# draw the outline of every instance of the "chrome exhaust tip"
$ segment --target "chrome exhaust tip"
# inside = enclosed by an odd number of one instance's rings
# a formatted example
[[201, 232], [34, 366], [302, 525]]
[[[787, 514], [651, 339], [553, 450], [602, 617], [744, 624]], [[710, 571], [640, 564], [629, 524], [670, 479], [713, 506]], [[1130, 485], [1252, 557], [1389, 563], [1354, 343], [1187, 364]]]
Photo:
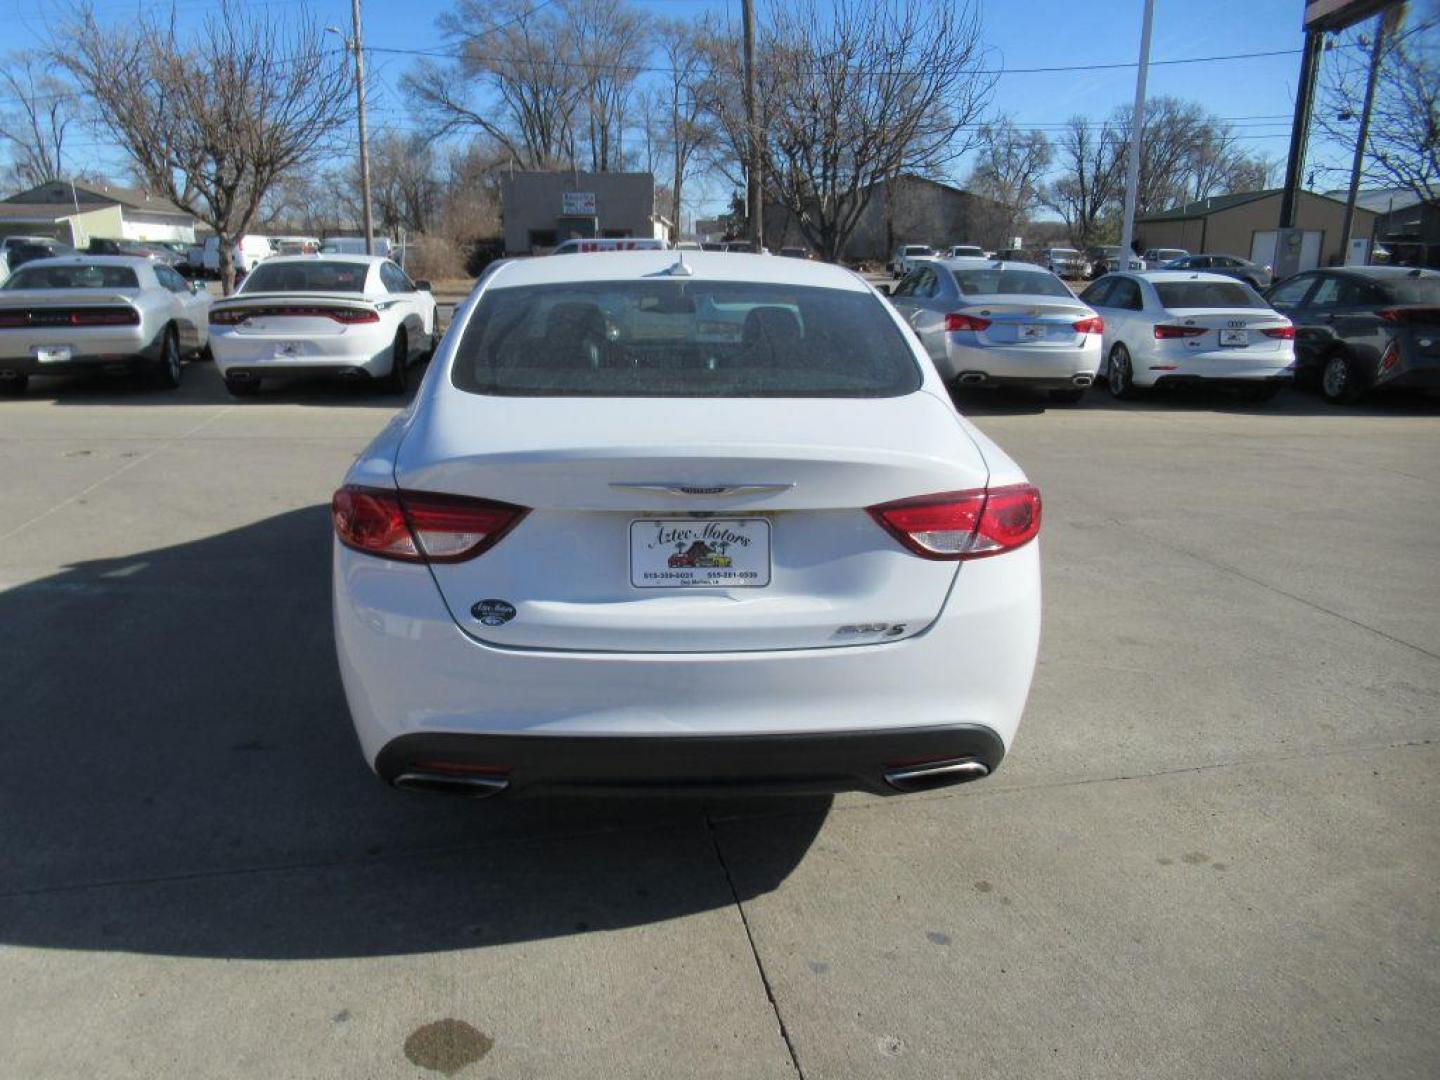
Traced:
[[509, 779], [494, 776], [464, 775], [412, 770], [398, 774], [391, 782], [393, 786], [403, 789], [455, 795], [472, 799], [484, 799], [500, 794], [509, 787]]
[[976, 372], [969, 372], [960, 374], [959, 381], [963, 384], [974, 384], [983, 383], [986, 379], [985, 373]]
[[990, 770], [983, 762], [972, 758], [948, 759], [890, 768], [885, 770], [883, 777], [887, 784], [901, 792], [915, 792], [931, 790], [976, 780], [987, 776]]
[[1072, 384], [1077, 388], [1085, 388], [1091, 386], [1093, 382], [1093, 376], [1086, 374], [1082, 374], [1072, 377]]

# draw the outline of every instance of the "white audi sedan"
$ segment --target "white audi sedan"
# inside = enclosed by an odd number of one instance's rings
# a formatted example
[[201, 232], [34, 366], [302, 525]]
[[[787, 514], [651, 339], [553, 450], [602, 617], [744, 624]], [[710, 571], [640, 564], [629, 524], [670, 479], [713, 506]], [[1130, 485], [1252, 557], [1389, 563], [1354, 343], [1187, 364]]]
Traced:
[[1053, 273], [1042, 267], [1016, 262], [957, 259], [917, 266], [891, 291], [892, 303], [909, 323], [947, 383], [969, 386], [1022, 386], [1048, 393], [1053, 401], [1075, 403], [1095, 379], [1101, 356], [1102, 320]]
[[1246, 284], [1220, 274], [1186, 271], [1110, 273], [1091, 284], [1081, 295], [1104, 319], [1105, 380], [1112, 395], [1126, 399], [1145, 389], [1168, 385], [1200, 383], [1238, 388], [1255, 401], [1268, 400], [1293, 379], [1295, 363], [1295, 328]]
[[890, 306], [861, 278], [832, 264], [741, 255], [658, 251], [510, 261], [490, 270], [459, 310], [416, 399], [361, 454], [334, 495], [333, 623], [342, 678], [362, 750], [378, 775], [395, 786], [482, 795], [544, 788], [911, 792], [981, 778], [997, 768], [1015, 734], [1033, 673], [1039, 626], [1039, 494], [1012, 460], [956, 412], [936, 371]]
[[234, 296], [215, 302], [210, 310], [211, 348], [228, 390], [237, 397], [257, 394], [263, 381], [322, 375], [379, 382], [390, 392], [404, 393], [410, 364], [431, 354], [438, 338], [435, 301], [427, 281], [412, 281], [396, 263], [379, 256], [329, 254], [271, 258], [256, 266]]

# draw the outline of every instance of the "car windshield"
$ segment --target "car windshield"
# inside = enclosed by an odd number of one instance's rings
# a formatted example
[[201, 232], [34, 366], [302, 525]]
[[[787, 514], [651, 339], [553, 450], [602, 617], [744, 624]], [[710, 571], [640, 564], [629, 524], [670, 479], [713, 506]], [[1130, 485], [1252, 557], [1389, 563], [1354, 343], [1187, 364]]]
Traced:
[[330, 292], [363, 293], [369, 270], [369, 264], [334, 261], [309, 261], [284, 264], [266, 263], [254, 268], [240, 289], [241, 293], [276, 292]]
[[1163, 307], [1170, 309], [1195, 309], [1262, 308], [1270, 306], [1260, 296], [1243, 283], [1231, 281], [1182, 281], [1178, 282], [1157, 282], [1154, 286]]
[[458, 346], [452, 377], [455, 386], [472, 393], [517, 396], [637, 397], [889, 397], [914, 392], [922, 380], [909, 343], [882, 301], [869, 292], [738, 282], [686, 282], [646, 280], [491, 288], [484, 294]]
[[1047, 272], [1006, 268], [987, 267], [974, 269], [955, 270], [951, 272], [962, 295], [1024, 295], [1069, 297], [1073, 295], [1060, 280]]
[[8, 290], [33, 289], [135, 289], [140, 286], [135, 271], [129, 267], [91, 264], [68, 264], [61, 266], [28, 266], [16, 271], [3, 287]]
[[904, 248], [903, 253], [908, 256], [921, 255], [927, 255], [931, 254], [931, 249], [927, 247], [919, 245], [911, 245]]
[[1426, 304], [1431, 305], [1440, 304], [1440, 276], [1393, 279], [1385, 283], [1385, 289], [1394, 302], [1402, 304]]

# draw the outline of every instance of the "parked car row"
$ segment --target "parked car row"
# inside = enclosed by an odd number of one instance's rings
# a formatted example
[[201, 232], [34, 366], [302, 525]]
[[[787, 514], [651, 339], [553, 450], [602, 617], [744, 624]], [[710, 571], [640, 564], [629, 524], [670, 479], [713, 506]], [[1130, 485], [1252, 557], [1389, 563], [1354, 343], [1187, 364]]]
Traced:
[[22, 394], [32, 376], [95, 370], [128, 372], [172, 389], [180, 384], [185, 358], [214, 358], [229, 391], [237, 397], [254, 395], [266, 381], [324, 374], [376, 382], [397, 393], [406, 390], [408, 367], [432, 352], [438, 339], [435, 302], [428, 282], [415, 282], [393, 261], [376, 255], [275, 256], [253, 269], [234, 296], [214, 302], [202, 285], [186, 281], [172, 267], [146, 257], [84, 254], [34, 260], [13, 273], [0, 287], [0, 394]]
[[1254, 264], [1190, 268], [1197, 256], [1183, 256], [1168, 269], [1111, 271], [1095, 281], [1076, 297], [1055, 272], [1022, 261], [929, 260], [915, 266], [890, 293], [892, 303], [904, 317], [948, 383], [969, 386], [1024, 385], [1047, 393], [1056, 401], [1077, 402], [1091, 384], [1102, 378], [1113, 397], [1129, 398], [1153, 388], [1184, 383], [1229, 386], [1256, 400], [1268, 399], [1293, 380], [1316, 385], [1332, 403], [1352, 402], [1369, 389], [1388, 386], [1440, 389], [1440, 272], [1385, 267], [1341, 268], [1302, 273], [1262, 293], [1253, 285]]

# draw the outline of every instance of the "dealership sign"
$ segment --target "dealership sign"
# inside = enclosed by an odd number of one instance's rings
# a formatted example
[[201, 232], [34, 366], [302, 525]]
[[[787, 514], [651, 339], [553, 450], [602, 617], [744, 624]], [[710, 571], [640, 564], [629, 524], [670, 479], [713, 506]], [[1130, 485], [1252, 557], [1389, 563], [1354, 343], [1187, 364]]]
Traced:
[[596, 214], [596, 197], [594, 192], [580, 192], [568, 191], [562, 193], [562, 214], [567, 216], [578, 215], [592, 216]]

